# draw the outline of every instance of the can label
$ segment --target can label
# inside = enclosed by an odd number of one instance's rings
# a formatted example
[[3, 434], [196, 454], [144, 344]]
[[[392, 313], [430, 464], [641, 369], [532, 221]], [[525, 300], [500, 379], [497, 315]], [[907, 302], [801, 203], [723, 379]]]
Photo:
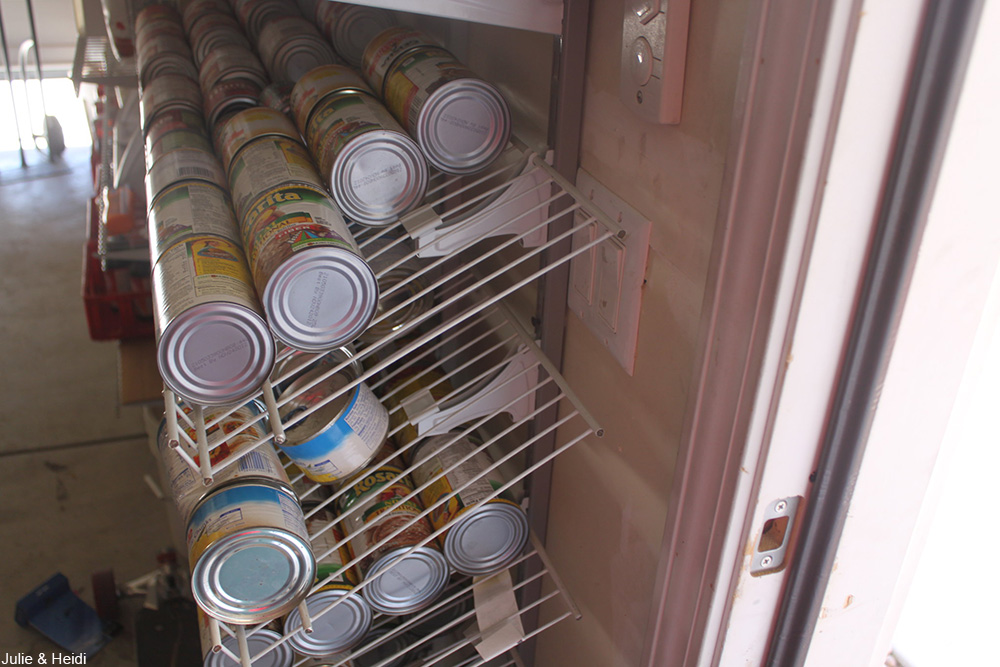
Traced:
[[[330, 176], [331, 183], [339, 180], [331, 175], [332, 167], [337, 157], [350, 142], [361, 135], [378, 130], [402, 131], [397, 122], [375, 98], [369, 95], [352, 93], [332, 96], [323, 101], [315, 110], [311, 120], [306, 129], [307, 143], [319, 157], [321, 172]], [[361, 194], [380, 180], [398, 174], [405, 166], [396, 160], [383, 169], [363, 176], [352, 183], [352, 187]]]
[[262, 485], [245, 484], [226, 487], [205, 498], [195, 510], [188, 524], [187, 541], [190, 562], [193, 567], [205, 550], [220, 539], [246, 529], [265, 527], [281, 529], [307, 540], [308, 535], [300, 506], [289, 494], [277, 488]]
[[382, 32], [373, 39], [365, 49], [363, 57], [363, 74], [368, 82], [377, 93], [381, 93], [386, 76], [393, 63], [403, 54], [411, 49], [421, 46], [436, 45], [436, 41], [416, 29], [404, 27], [393, 27]]
[[159, 161], [164, 155], [179, 149], [195, 149], [209, 153], [213, 152], [212, 146], [202, 132], [189, 129], [179, 129], [160, 136], [156, 142], [152, 144], [147, 154], [147, 166], [151, 167]]
[[261, 315], [260, 306], [253, 288], [243, 253], [240, 247], [228, 239], [212, 236], [191, 237], [171, 247], [160, 256], [153, 269], [154, 298], [158, 322], [164, 330], [174, 318], [191, 307], [205, 303], [222, 302], [235, 303]]
[[260, 84], [253, 80], [246, 78], [234, 78], [218, 82], [205, 96], [205, 109], [207, 117], [213, 125], [226, 113], [238, 111], [256, 106], [261, 90]]
[[[485, 452], [481, 451], [459, 465], [461, 460], [476, 450], [474, 445], [463, 437], [441, 450], [441, 448], [457, 436], [445, 434], [431, 438], [421, 445], [414, 461], [421, 464], [411, 473], [417, 487], [430, 483], [419, 495], [425, 507], [430, 507], [462, 486], [469, 484], [457, 494], [430, 512], [429, 518], [435, 529], [441, 529], [470, 508], [482, 502], [503, 486], [503, 482], [492, 468], [493, 463]], [[505, 503], [520, 507], [508, 496], [502, 494], [488, 501], [492, 503]], [[445, 475], [443, 471], [457, 464], [456, 468]]]
[[284, 137], [270, 136], [255, 140], [244, 146], [229, 167], [229, 185], [234, 201], [235, 209], [240, 219], [245, 218], [251, 203], [258, 200], [262, 194], [286, 183], [303, 183], [322, 188], [322, 183], [304, 147], [298, 142]]
[[290, 96], [292, 87], [285, 84], [272, 83], [261, 92], [260, 101], [262, 105], [288, 116], [292, 115], [292, 110]]
[[146, 178], [147, 201], [153, 201], [157, 195], [176, 183], [187, 180], [198, 180], [207, 182], [222, 188], [226, 185], [225, 176], [213, 152], [188, 148], [166, 152], [152, 162]]
[[[444, 49], [430, 47], [414, 51], [403, 58], [389, 73], [385, 83], [385, 101], [388, 108], [410, 133], [414, 133], [418, 125], [420, 114], [428, 98], [443, 85], [452, 81], [479, 78]], [[432, 124], [445, 123], [456, 132], [472, 133], [485, 138], [491, 131], [492, 127], [469, 123], [467, 119], [447, 115], [435, 120]]]
[[312, 540], [312, 549], [316, 558], [317, 570], [317, 581], [322, 581], [333, 575], [337, 575], [335, 579], [324, 585], [320, 590], [350, 590], [360, 582], [355, 568], [344, 568], [353, 558], [348, 544], [337, 546], [345, 537], [336, 522], [332, 512], [324, 509], [306, 519], [306, 525], [310, 535], [319, 532]]
[[[357, 555], [365, 552], [396, 531], [402, 529], [400, 533], [362, 559], [358, 566], [365, 577], [370, 567], [384, 555], [397, 549], [412, 547], [430, 537], [434, 531], [426, 518], [418, 518], [423, 510], [415, 496], [404, 502], [403, 498], [412, 493], [414, 488], [410, 479], [401, 476], [401, 469], [389, 465], [366, 471], [354, 481], [353, 485], [344, 495], [342, 500], [344, 512], [348, 514], [344, 520], [344, 530], [349, 534], [359, 531], [350, 541], [353, 552]], [[432, 540], [425, 546], [437, 548], [436, 540]]]
[[323, 99], [333, 93], [344, 90], [360, 90], [370, 92], [369, 88], [360, 75], [350, 68], [340, 65], [326, 65], [315, 68], [300, 78], [291, 91], [291, 104], [299, 127], [305, 128], [312, 110]]
[[148, 153], [152, 148], [162, 137], [175, 131], [184, 131], [199, 134], [204, 138], [208, 136], [205, 129], [201, 113], [188, 109], [175, 109], [158, 114], [156, 118], [146, 129], [146, 148]]
[[278, 267], [296, 253], [313, 246], [336, 246], [358, 253], [357, 248], [337, 207], [325, 192], [308, 186], [278, 187], [260, 197], [241, 219], [241, 231], [256, 284], [262, 294], [270, 277]]
[[244, 78], [252, 80], [262, 87], [268, 83], [268, 76], [260, 62], [252, 52], [245, 48], [234, 45], [226, 45], [225, 47], [209, 52], [206, 56], [200, 69], [200, 82], [203, 90], [210, 90], [221, 81], [238, 78]]
[[[263, 422], [257, 422], [241, 432], [226, 439], [210, 452], [210, 464], [214, 467], [229, 459], [236, 457], [238, 461], [218, 471], [213, 478], [213, 488], [231, 480], [245, 478], [265, 478], [288, 484], [288, 478], [278, 459], [276, 452], [270, 443], [264, 443], [252, 451], [248, 451], [253, 444], [265, 436]], [[186, 522], [190, 517], [197, 503], [213, 489], [204, 485], [201, 476], [168, 445], [164, 427], [159, 442], [160, 455], [173, 498], [182, 519]], [[227, 434], [232, 433], [259, 414], [260, 410], [250, 406], [244, 406], [234, 411], [210, 429], [207, 435], [210, 441], [221, 432]], [[209, 410], [204, 413], [206, 421], [214, 420], [222, 414], [220, 410]], [[193, 441], [196, 437], [195, 429], [187, 426], [184, 430]], [[192, 457], [197, 464], [201, 461], [196, 453]], [[190, 413], [190, 408], [184, 407], [185, 412]]]
[[[309, 478], [318, 483], [328, 483], [340, 480], [356, 471], [368, 463], [383, 444], [388, 427], [388, 413], [368, 387], [362, 383], [352, 389], [346, 406], [336, 419], [317, 436], [297, 445], [285, 445], [281, 448], [303, 471]], [[327, 381], [319, 384], [296, 397], [295, 404], [298, 409], [307, 409], [320, 403], [332, 394], [330, 387], [333, 382]], [[288, 430], [304, 426], [297, 424]]]
[[154, 262], [173, 246], [193, 236], [207, 235], [221, 237], [235, 245], [240, 242], [239, 229], [225, 193], [220, 188], [204, 183], [181, 183], [165, 190], [153, 201], [149, 216], [149, 235]]
[[224, 166], [229, 169], [236, 155], [242, 148], [255, 139], [270, 135], [283, 136], [297, 141], [300, 135], [293, 123], [287, 117], [268, 108], [256, 107], [240, 112], [216, 127], [216, 144], [223, 159]]

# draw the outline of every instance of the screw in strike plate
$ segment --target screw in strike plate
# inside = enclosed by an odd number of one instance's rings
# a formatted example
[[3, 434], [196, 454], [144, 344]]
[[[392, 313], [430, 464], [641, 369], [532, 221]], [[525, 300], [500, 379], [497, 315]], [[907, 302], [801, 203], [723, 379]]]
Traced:
[[638, 90], [636, 94], [636, 99], [639, 104], [643, 104], [643, 95], [641, 90]]
[[786, 501], [782, 500], [783, 501], [779, 501], [775, 504], [775, 508], [774, 508], [776, 512], [781, 512], [785, 510], [787, 506], [787, 505]]
[[765, 556], [761, 559], [760, 564], [762, 567], [766, 567], [770, 566], [773, 561], [773, 557], [769, 555]]

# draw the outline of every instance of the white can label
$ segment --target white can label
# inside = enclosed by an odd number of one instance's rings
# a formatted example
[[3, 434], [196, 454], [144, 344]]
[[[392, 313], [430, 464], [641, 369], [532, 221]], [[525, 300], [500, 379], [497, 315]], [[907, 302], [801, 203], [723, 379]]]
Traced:
[[240, 231], [225, 193], [218, 187], [201, 183], [184, 183], [165, 189], [153, 203], [149, 216], [149, 236], [154, 247], [154, 263], [169, 248], [179, 242], [194, 235], [215, 235], [229, 240], [236, 244], [240, 244]]
[[289, 494], [275, 488], [262, 485], [247, 484], [227, 487], [208, 497], [198, 506], [188, 525], [187, 538], [189, 561], [193, 567], [205, 550], [220, 539], [245, 529], [266, 527], [281, 529], [307, 540], [308, 536], [301, 508]]
[[282, 447], [284, 451], [301, 467], [308, 477], [320, 483], [336, 481], [355, 472], [369, 462], [383, 443], [388, 429], [388, 413], [368, 387], [362, 384], [355, 387], [350, 402], [340, 417], [324, 431], [313, 439], [298, 445]]
[[268, 190], [287, 183], [307, 183], [320, 188], [324, 187], [303, 146], [297, 142], [281, 137], [266, 137], [252, 142], [244, 147], [231, 165], [229, 182], [235, 208], [241, 220], [245, 217], [249, 206]]

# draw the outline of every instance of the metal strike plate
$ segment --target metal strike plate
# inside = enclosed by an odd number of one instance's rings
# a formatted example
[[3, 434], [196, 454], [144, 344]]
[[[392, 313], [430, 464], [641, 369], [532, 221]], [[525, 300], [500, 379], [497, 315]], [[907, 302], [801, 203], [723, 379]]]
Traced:
[[784, 568], [793, 530], [796, 515], [801, 499], [798, 495], [773, 501], [765, 509], [762, 530], [753, 554], [750, 570], [751, 576], [759, 576], [780, 571]]

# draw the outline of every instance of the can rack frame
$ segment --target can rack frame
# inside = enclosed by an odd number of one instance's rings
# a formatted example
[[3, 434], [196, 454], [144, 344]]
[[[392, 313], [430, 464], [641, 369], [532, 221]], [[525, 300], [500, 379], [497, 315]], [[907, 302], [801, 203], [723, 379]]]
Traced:
[[[413, 238], [419, 247], [378, 272], [379, 277], [416, 257], [429, 259], [426, 265], [382, 294], [385, 298], [417, 281], [427, 281], [408, 298], [375, 317], [376, 324], [416, 301], [430, 297], [435, 305], [380, 339], [361, 346], [355, 360], [378, 359], [364, 373], [321, 402], [283, 422], [280, 416], [281, 406], [348, 366], [349, 360], [328, 369], [290, 396], [276, 397], [273, 388], [303, 367], [266, 381], [257, 397], [267, 410], [231, 433], [208, 439], [207, 432], [225, 416], [206, 422], [201, 405], [186, 413], [170, 390], [164, 389], [167, 439], [173, 450], [208, 483], [234, 459], [211, 465], [211, 452], [225, 440], [267, 417], [270, 428], [249, 450], [269, 441], [282, 445], [286, 430], [364, 381], [376, 390], [395, 376], [452, 345], [461, 346], [447, 354], [450, 359], [488, 335], [532, 359], [508, 381], [530, 379], [529, 387], [510, 396], [492, 412], [478, 417], [463, 432], [463, 436], [529, 398], [529, 410], [475, 450], [483, 452], [545, 412], [558, 410], [558, 418], [497, 459], [486, 473], [524, 458], [523, 469], [493, 494], [493, 498], [518, 484], [574, 445], [592, 435], [601, 437], [604, 433], [551, 361], [542, 353], [528, 327], [516, 317], [506, 302], [511, 295], [555, 268], [605, 242], [620, 243], [625, 234], [621, 227], [558, 173], [538, 154], [518, 144], [507, 150], [518, 152], [504, 167], [467, 177], [437, 177], [423, 206], [392, 226], [366, 231], [360, 243], [362, 250], [381, 239], [395, 239], [369, 256], [372, 260]], [[579, 618], [579, 612], [534, 535], [530, 551], [518, 560], [518, 589], [530, 586], [532, 599], [515, 614], [537, 614], [537, 606], [558, 597], [565, 609], [552, 620], [532, 629], [522, 641], [571, 616]], [[427, 404], [418, 416], [404, 412], [407, 422], [431, 423], [419, 435], [434, 434], [435, 414], [459, 396], [466, 397], [505, 369], [509, 357], [483, 370], [442, 398]], [[246, 667], [252, 664], [245, 638], [264, 626], [232, 627], [210, 620], [215, 651], [223, 651]], [[496, 344], [437, 380], [441, 383], [497, 352]], [[549, 452], [533, 452], [532, 446], [552, 437], [558, 428], [562, 444]], [[418, 330], [417, 337], [382, 358], [373, 355]], [[405, 525], [345, 565], [350, 567], [406, 529]], [[238, 655], [221, 645], [222, 633], [234, 635], [242, 649]], [[343, 489], [307, 513], [307, 517], [335, 504]], [[462, 486], [423, 511], [417, 521], [463, 490]], [[549, 256], [579, 234], [576, 247], [553, 259]], [[303, 627], [296, 632], [311, 630], [311, 617], [302, 603]], [[446, 525], [412, 548], [411, 552], [447, 531]], [[568, 229], [555, 235], [549, 227], [569, 219]], [[535, 596], [547, 577], [555, 591]], [[471, 341], [464, 337], [477, 326], [487, 330]], [[337, 664], [346, 664], [350, 656], [372, 648], [363, 644]], [[324, 354], [307, 355], [307, 368]], [[463, 423], [464, 416], [451, 414], [449, 423]], [[405, 498], [416, 497], [429, 483], [417, 488]], [[472, 453], [442, 474], [446, 474], [476, 454]], [[308, 498], [320, 485], [314, 485], [300, 497]], [[318, 614], [327, 613], [341, 602], [337, 600]], [[338, 543], [333, 550], [350, 541], [354, 532]], [[407, 424], [401, 424], [388, 432], [391, 437]], [[403, 454], [416, 444], [415, 440], [399, 450]], [[454, 646], [454, 652], [472, 642], [468, 640]], [[288, 640], [288, 634], [264, 652]], [[279, 361], [292, 353], [288, 349], [278, 356]], [[535, 397], [546, 396], [544, 403], [536, 404]], [[437, 317], [444, 321], [427, 330]], [[495, 243], [481, 244], [484, 238], [493, 238]], [[368, 578], [358, 586], [362, 588], [374, 579]], [[405, 403], [389, 410], [404, 410]]]

